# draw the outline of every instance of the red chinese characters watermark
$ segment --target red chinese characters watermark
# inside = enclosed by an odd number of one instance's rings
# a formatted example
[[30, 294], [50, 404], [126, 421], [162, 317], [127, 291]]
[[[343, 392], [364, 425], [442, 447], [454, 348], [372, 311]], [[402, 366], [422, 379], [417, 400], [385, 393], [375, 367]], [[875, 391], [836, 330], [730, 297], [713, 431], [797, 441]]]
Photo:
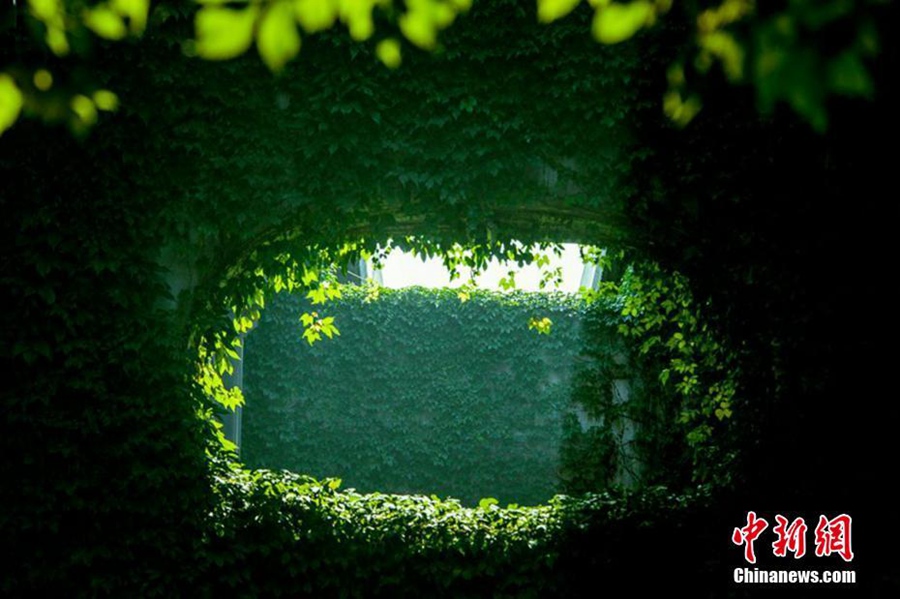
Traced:
[[735, 528], [732, 537], [732, 542], [738, 546], [744, 545], [744, 553], [746, 561], [750, 563], [756, 563], [756, 558], [754, 550], [754, 543], [756, 539], [768, 526], [768, 522], [761, 518], [758, 519], [755, 512], [749, 511], [747, 517], [747, 525], [742, 528]]
[[815, 555], [820, 556], [828, 556], [836, 552], [845, 562], [849, 562], [854, 558], [851, 543], [851, 530], [852, 518], [846, 514], [842, 514], [830, 520], [823, 515], [819, 517], [819, 522], [815, 530]]
[[[821, 514], [814, 532], [815, 539], [815, 556], [826, 557], [837, 553], [846, 563], [853, 560], [851, 525], [853, 519], [845, 513], [831, 519]], [[775, 517], [776, 525], [771, 529], [777, 538], [772, 543], [773, 555], [777, 557], [786, 557], [790, 552], [797, 560], [806, 554], [806, 535], [808, 527], [804, 518], [800, 517], [791, 520], [778, 513]], [[755, 564], [757, 559], [754, 543], [768, 527], [768, 522], [751, 510], [747, 515], [747, 522], [744, 527], [733, 529], [732, 542], [736, 545], [744, 547], [744, 558], [748, 563]]]
[[802, 517], [797, 518], [788, 525], [788, 519], [779, 514], [775, 516], [777, 524], [772, 530], [778, 537], [776, 541], [772, 543], [774, 556], [783, 557], [790, 551], [794, 554], [795, 559], [801, 558], [806, 552], [806, 537], [807, 525]]

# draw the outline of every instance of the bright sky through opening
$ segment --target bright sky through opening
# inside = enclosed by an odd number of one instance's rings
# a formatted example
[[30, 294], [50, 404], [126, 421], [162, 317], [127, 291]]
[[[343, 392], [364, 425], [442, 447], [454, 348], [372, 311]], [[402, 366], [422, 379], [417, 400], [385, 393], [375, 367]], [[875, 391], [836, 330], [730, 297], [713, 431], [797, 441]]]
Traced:
[[[458, 287], [469, 281], [469, 269], [460, 269], [460, 277], [451, 282], [449, 273], [439, 258], [425, 259], [394, 249], [383, 263], [382, 276], [382, 284], [386, 287], [395, 288], [418, 286], [435, 288], [442, 287]], [[476, 278], [477, 287], [485, 289], [500, 290], [499, 283], [511, 270], [515, 270], [515, 290], [540, 291], [541, 270], [533, 264], [521, 268], [514, 262], [500, 262], [494, 258], [483, 273]], [[562, 256], [558, 257], [551, 251], [546, 252], [552, 262], [545, 269], [552, 270], [558, 266], [562, 267], [562, 284], [557, 288], [550, 284], [544, 291], [560, 291], [570, 293], [576, 293], [580, 287], [584, 267], [577, 244], [563, 244]]]

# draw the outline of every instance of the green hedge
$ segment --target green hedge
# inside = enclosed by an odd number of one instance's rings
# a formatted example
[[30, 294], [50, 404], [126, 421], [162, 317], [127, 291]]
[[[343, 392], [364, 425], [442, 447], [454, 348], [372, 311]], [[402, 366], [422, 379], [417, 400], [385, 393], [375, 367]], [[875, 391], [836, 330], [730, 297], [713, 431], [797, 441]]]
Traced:
[[[572, 411], [577, 358], [585, 352], [580, 328], [585, 308], [576, 296], [561, 294], [475, 292], [463, 303], [454, 291], [417, 288], [382, 290], [373, 302], [365, 288], [348, 287], [342, 299], [315, 308], [299, 297], [282, 294], [269, 304], [258, 327], [249, 334], [245, 346], [244, 388], [245, 400], [242, 457], [249, 466], [292, 470], [319, 476], [339, 476], [347, 486], [361, 490], [452, 495], [469, 504], [489, 495], [508, 503], [536, 504], [560, 491], [560, 454], [565, 414]], [[334, 317], [341, 336], [310, 345], [301, 337], [300, 314], [314, 309]], [[528, 328], [529, 318], [546, 316], [553, 320], [552, 331], [548, 336]], [[605, 345], [618, 347], [622, 344], [611, 324], [605, 327]]]
[[[698, 514], [711, 515], [709, 497], [702, 493], [675, 496], [659, 486], [636, 493], [618, 491], [575, 498], [560, 495], [541, 507], [501, 507], [489, 500], [473, 508], [462, 507], [458, 501], [410, 495], [361, 494], [339, 491], [337, 481], [315, 479], [294, 474], [231, 469], [216, 484], [220, 496], [219, 525], [206, 550], [209, 581], [205, 589], [214, 594], [275, 597], [565, 597], [592, 596], [607, 584], [627, 584], [634, 590], [680, 582], [674, 576], [697, 577], [709, 573], [694, 559], [683, 559], [710, 539], [696, 527]], [[654, 569], [655, 577], [639, 577], [641, 565]], [[621, 569], [623, 553], [634, 559], [626, 570]], [[689, 553], [670, 554], [675, 542]], [[598, 543], [594, 535], [599, 531], [607, 537]], [[650, 522], [665, 523], [649, 528]]]

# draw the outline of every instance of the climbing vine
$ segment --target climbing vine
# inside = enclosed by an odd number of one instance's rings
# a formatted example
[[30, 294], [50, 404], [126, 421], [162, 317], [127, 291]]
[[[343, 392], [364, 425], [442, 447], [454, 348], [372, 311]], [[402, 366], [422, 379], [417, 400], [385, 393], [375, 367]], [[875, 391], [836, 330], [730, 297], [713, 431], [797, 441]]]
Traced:
[[[696, 479], [727, 483], [731, 463], [734, 458], [727, 426], [738, 398], [739, 364], [736, 351], [725, 345], [692, 293], [687, 279], [679, 273], [667, 273], [656, 263], [641, 262], [627, 266], [620, 281], [606, 281], [596, 289], [585, 289], [582, 294], [589, 303], [603, 297], [613, 302], [623, 320], [617, 325], [618, 333], [637, 342], [640, 355], [655, 357], [661, 365], [657, 376], [660, 384], [677, 398], [677, 422], [685, 432], [684, 441], [691, 447]], [[600, 265], [610, 266], [613, 260], [605, 254], [594, 251], [590, 258]]]
[[[751, 0], [724, 0], [707, 5], [657, 0], [610, 2], [571, 0], [536, 0], [536, 21], [552, 23], [589, 4], [592, 14], [589, 28], [595, 40], [606, 45], [622, 43], [665, 18], [686, 26], [688, 40], [682, 40], [682, 57], [669, 64], [663, 107], [668, 118], [682, 126], [691, 121], [703, 105], [696, 80], [711, 78], [710, 71], [723, 74], [732, 84], [750, 83], [755, 87], [760, 108], [769, 113], [777, 103], [785, 102], [819, 131], [825, 131], [828, 121], [827, 100], [832, 96], [871, 97], [873, 90], [869, 63], [879, 52], [878, 1], [792, 2], [776, 10], [758, 7]], [[434, 51], [442, 47], [442, 32], [472, 9], [472, 0], [299, 0], [258, 0], [228, 4], [212, 0], [166, 2], [151, 6], [150, 0], [113, 0], [96, 3], [81, 0], [28, 0], [24, 18], [32, 28], [31, 40], [57, 58], [89, 55], [94, 46], [142, 36], [146, 28], [185, 15], [192, 17], [194, 35], [181, 40], [183, 54], [215, 61], [237, 58], [254, 46], [269, 70], [278, 73], [301, 52], [302, 36], [313, 37], [340, 25], [356, 43], [374, 43], [373, 55], [391, 70], [401, 66], [406, 45], [417, 50]], [[98, 121], [98, 111], [115, 111], [119, 98], [94, 82], [65, 83], [70, 89], [59, 94], [52, 72], [44, 64], [36, 69], [13, 63], [0, 72], [0, 134], [15, 123], [21, 112], [52, 122], [67, 122], [76, 133], [83, 133]], [[522, 7], [509, 4], [507, 11], [522, 11]]]

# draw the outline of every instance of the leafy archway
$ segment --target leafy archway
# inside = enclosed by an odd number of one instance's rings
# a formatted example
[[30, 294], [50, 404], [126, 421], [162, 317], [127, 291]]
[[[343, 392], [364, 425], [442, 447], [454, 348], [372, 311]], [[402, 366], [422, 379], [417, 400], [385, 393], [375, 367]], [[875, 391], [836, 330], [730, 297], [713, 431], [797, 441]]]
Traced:
[[[177, 13], [140, 45], [123, 44], [115, 58], [97, 53], [82, 66], [120, 93], [121, 111], [100, 121], [84, 143], [33, 122], [22, 122], [2, 134], [2, 304], [5, 428], [2, 497], [2, 537], [18, 549], [0, 590], [22, 595], [37, 590], [144, 595], [241, 588], [300, 593], [337, 590], [399, 597], [433, 587], [470, 595], [538, 589], [563, 595], [573, 581], [652, 562], [690, 580], [718, 580], [727, 561], [717, 550], [749, 501], [833, 506], [848, 511], [870, 507], [856, 485], [877, 483], [875, 470], [850, 467], [882, 451], [870, 417], [852, 398], [881, 396], [880, 378], [857, 373], [890, 372], [887, 356], [874, 351], [874, 329], [837, 317], [864, 297], [878, 297], [891, 233], [882, 189], [889, 188], [890, 156], [870, 143], [896, 116], [889, 91], [869, 110], [839, 105], [831, 133], [814, 137], [782, 115], [761, 123], [745, 95], [709, 81], [718, 102], [686, 131], [673, 132], [659, 114], [658, 64], [668, 64], [666, 30], [623, 51], [600, 50], [586, 35], [585, 15], [547, 30], [486, 9], [484, 21], [461, 35], [473, 52], [406, 58], [403, 74], [384, 72], [364, 49], [355, 55], [341, 36], [326, 36], [276, 81], [253, 60], [214, 65], [184, 62], [179, 46], [192, 21]], [[525, 512], [483, 508], [469, 512], [425, 499], [351, 498], [297, 476], [239, 472], [221, 460], [194, 377], [198, 338], [232, 325], [229, 310], [243, 296], [250, 307], [257, 285], [253, 254], [272, 250], [270, 265], [283, 250], [357, 241], [362, 232], [445, 230], [444, 240], [491, 242], [504, 237], [502, 223], [547, 200], [548, 182], [557, 192], [546, 216], [584, 211], [613, 217], [585, 227], [579, 241], [604, 242], [593, 234], [610, 222], [642, 251], [689, 275], [699, 298], [712, 297], [712, 319], [748, 361], [741, 377], [751, 399], [741, 417], [741, 444], [763, 468], [735, 469], [738, 477], [761, 483], [738, 501], [721, 501], [726, 518], [704, 508], [690, 529], [697, 545], [675, 557], [667, 549], [687, 514], [682, 499], [657, 490], [627, 501], [609, 496]], [[47, 66], [43, 53], [4, 43], [3, 56]], [[869, 552], [873, 584], [891, 584], [883, 565], [889, 552]], [[836, 418], [848, 436], [841, 445], [820, 442]], [[853, 285], [836, 284], [834, 271], [859, 273]], [[46, 85], [27, 68], [16, 84]], [[518, 236], [534, 222], [527, 217], [509, 230]], [[885, 78], [896, 72], [888, 59], [875, 74]], [[445, 524], [422, 527], [423, 513]], [[348, 235], [347, 222], [371, 223]], [[835, 470], [853, 482], [834, 486]]]

